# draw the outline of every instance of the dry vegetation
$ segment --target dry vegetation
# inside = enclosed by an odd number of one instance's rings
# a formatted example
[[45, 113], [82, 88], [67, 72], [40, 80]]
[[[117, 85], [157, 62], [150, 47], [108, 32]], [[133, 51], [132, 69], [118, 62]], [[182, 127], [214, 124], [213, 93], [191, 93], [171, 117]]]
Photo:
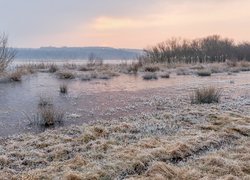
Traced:
[[194, 103], [199, 104], [203, 104], [208, 103], [206, 104], [214, 103], [218, 103], [220, 100], [222, 92], [222, 90], [218, 89], [217, 89], [214, 87], [206, 87], [204, 88], [198, 89], [194, 91], [194, 92], [191, 96], [191, 102]]
[[[144, 113], [111, 120], [102, 120], [80, 126], [75, 126], [48, 131], [38, 134], [27, 134], [0, 139], [0, 173], [2, 179], [111, 179], [136, 179], [140, 180], [149, 179], [174, 179], [192, 180], [205, 179], [249, 179], [250, 175], [250, 117], [245, 105], [238, 105], [241, 99], [231, 100], [224, 98], [222, 103], [208, 104], [191, 104], [188, 93], [183, 93], [163, 98], [152, 97], [151, 105], [157, 109], [162, 109], [151, 113]], [[53, 104], [48, 98], [40, 98], [39, 107], [47, 120], [42, 122], [46, 126], [53, 126], [58, 116], [54, 112]], [[215, 95], [218, 89], [207, 88], [204, 94]]]
[[249, 142], [250, 130], [249, 128], [250, 118], [237, 114], [222, 114], [218, 116], [216, 112], [211, 114], [200, 114], [206, 119], [202, 124], [191, 121], [175, 121], [172, 116], [166, 113], [148, 114], [143, 114], [136, 117], [132, 117], [124, 118], [119, 121], [99, 122], [92, 125], [72, 127], [55, 131], [49, 131], [36, 135], [24, 135], [4, 140], [1, 140], [0, 171], [3, 179], [17, 178], [18, 179], [52, 179], [56, 178], [65, 179], [199, 179], [203, 178], [208, 179], [226, 179], [231, 178], [248, 179], [250, 174], [249, 169], [250, 144]]
[[68, 86], [66, 84], [62, 84], [61, 86], [60, 84], [60, 93], [65, 94], [67, 94], [68, 90]]

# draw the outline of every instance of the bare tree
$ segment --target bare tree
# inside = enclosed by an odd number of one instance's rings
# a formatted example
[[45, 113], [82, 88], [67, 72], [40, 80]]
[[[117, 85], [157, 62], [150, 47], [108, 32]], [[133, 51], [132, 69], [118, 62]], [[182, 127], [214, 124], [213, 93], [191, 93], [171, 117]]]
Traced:
[[4, 71], [8, 66], [14, 59], [16, 55], [16, 51], [8, 47], [8, 38], [5, 34], [1, 34], [3, 35], [0, 35], [0, 72]]

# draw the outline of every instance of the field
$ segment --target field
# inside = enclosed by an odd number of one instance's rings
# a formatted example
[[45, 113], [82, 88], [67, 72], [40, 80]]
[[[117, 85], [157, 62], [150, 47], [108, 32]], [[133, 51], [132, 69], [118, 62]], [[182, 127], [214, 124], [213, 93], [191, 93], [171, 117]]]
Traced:
[[[70, 64], [60, 67], [48, 65], [27, 66], [21, 67], [23, 86], [16, 88], [24, 88], [28, 77], [48, 75], [59, 83], [54, 87], [51, 82], [50, 91], [55, 99], [54, 105], [61, 107], [70, 112], [64, 119], [64, 125], [56, 126], [37, 132], [32, 130], [27, 121], [19, 121], [20, 127], [29, 126], [29, 129], [22, 129], [19, 135], [6, 132], [0, 140], [0, 169], [1, 179], [65, 179], [69, 180], [88, 179], [106, 180], [111, 179], [156, 179], [160, 180], [169, 179], [250, 179], [250, 74], [248, 69], [250, 65], [245, 62], [234, 66], [226, 64], [201, 64], [189, 65], [177, 64], [173, 65], [153, 64], [138, 67], [134, 64], [124, 65], [106, 65], [100, 64], [77, 66]], [[197, 90], [210, 95], [217, 92], [213, 98], [197, 98]], [[84, 92], [88, 93], [76, 98], [76, 94]], [[35, 102], [31, 106], [38, 104], [38, 99], [30, 98]], [[60, 95], [59, 88], [64, 91], [65, 95]], [[66, 106], [61, 98], [66, 98]], [[50, 82], [47, 76], [45, 76], [45, 81]], [[80, 107], [85, 109], [81, 111], [77, 111]], [[13, 81], [3, 83], [18, 83]], [[11, 126], [1, 126], [6, 129]], [[4, 74], [3, 78], [10, 77]], [[59, 92], [53, 93], [57, 88]], [[12, 132], [12, 127], [8, 132]]]

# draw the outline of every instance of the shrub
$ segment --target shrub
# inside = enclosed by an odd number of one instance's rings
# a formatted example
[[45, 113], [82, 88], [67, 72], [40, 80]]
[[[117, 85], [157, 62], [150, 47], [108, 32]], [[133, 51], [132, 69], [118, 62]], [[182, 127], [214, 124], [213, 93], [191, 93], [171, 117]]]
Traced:
[[61, 86], [60, 84], [60, 93], [65, 94], [68, 92], [68, 88], [66, 84], [62, 84]]
[[156, 73], [147, 73], [143, 75], [143, 79], [146, 80], [157, 80], [158, 78]]
[[211, 76], [211, 71], [203, 70], [199, 71], [197, 73], [198, 76], [203, 76], [201, 77], [207, 76]]
[[222, 91], [213, 87], [208, 87], [204, 88], [195, 90], [193, 94], [191, 96], [191, 102], [194, 104], [203, 104], [208, 103], [206, 104], [214, 103], [218, 103], [220, 100]]

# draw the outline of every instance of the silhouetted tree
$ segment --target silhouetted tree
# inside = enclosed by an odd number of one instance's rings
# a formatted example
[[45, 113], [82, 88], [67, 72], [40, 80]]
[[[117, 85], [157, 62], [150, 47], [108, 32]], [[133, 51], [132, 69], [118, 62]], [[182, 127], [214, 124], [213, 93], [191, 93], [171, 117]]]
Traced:
[[8, 66], [14, 59], [16, 54], [16, 51], [8, 47], [8, 38], [5, 34], [1, 34], [3, 35], [0, 35], [0, 72], [4, 71]]
[[199, 39], [189, 40], [178, 38], [172, 38], [164, 42], [160, 43], [155, 46], [148, 48], [144, 50], [145, 54], [144, 57], [145, 61], [152, 62], [165, 62], [169, 63], [178, 62], [188, 63], [205, 62], [225, 62], [227, 59], [230, 60], [234, 59], [239, 60], [250, 60], [250, 43], [243, 43], [236, 45], [232, 39], [222, 38], [218, 35], [213, 35], [203, 38]]

